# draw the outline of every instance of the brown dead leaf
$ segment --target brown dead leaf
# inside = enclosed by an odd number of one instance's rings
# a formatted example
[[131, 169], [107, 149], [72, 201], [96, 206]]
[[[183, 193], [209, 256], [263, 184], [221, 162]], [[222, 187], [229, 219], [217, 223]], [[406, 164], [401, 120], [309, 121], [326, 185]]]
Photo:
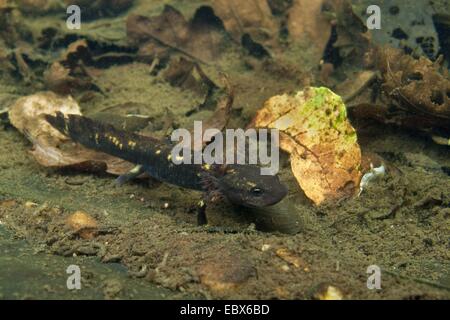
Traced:
[[44, 92], [18, 99], [11, 107], [9, 113], [9, 117], [11, 122], [19, 131], [27, 136], [33, 144], [33, 149], [31, 153], [39, 164], [46, 167], [62, 168], [67, 167], [87, 171], [106, 171], [112, 174], [119, 175], [128, 172], [134, 165], [123, 160], [98, 152], [87, 149], [78, 144], [72, 142], [49, 124], [44, 118], [42, 114], [54, 114], [58, 111], [67, 114], [81, 114], [78, 104], [70, 97], [62, 97], [57, 95], [52, 92]]
[[189, 90], [201, 96], [206, 95], [215, 85], [203, 72], [200, 68], [195, 62], [188, 60], [183, 57], [178, 57], [174, 59], [171, 59], [166, 70], [163, 73], [162, 77], [172, 85], [172, 86], [179, 87], [185, 90]]
[[[197, 63], [187, 60], [182, 57], [171, 60], [168, 67], [163, 74], [164, 79], [168, 81], [171, 85], [187, 89], [205, 96], [204, 102], [199, 106], [187, 112], [187, 116], [204, 109], [214, 110], [214, 113], [207, 119], [203, 121], [202, 129], [204, 134], [207, 129], [216, 129], [221, 130], [225, 128], [229, 120], [232, 109], [234, 98], [234, 91], [229, 80], [227, 75], [221, 73], [221, 80], [223, 84], [222, 89], [211, 80]], [[198, 146], [204, 144], [203, 140]]]
[[292, 40], [301, 42], [302, 43], [309, 43], [313, 46], [319, 62], [322, 57], [331, 35], [331, 31], [332, 27], [329, 19], [322, 14], [322, 6], [329, 0], [318, 0], [314, 1], [306, 0], [294, 0], [288, 14], [288, 29]]
[[274, 46], [274, 41], [278, 36], [279, 26], [272, 14], [269, 6], [267, 0], [249, 0], [245, 1], [235, 0], [212, 0], [212, 6], [217, 16], [221, 18], [226, 29], [232, 36], [236, 42], [241, 43], [244, 35], [247, 34], [255, 41], [269, 47]]
[[52, 91], [59, 94], [72, 94], [79, 90], [83, 90], [88, 89], [92, 87], [92, 79], [91, 79], [85, 75], [83, 76], [72, 76], [70, 68], [64, 67], [60, 62], [54, 62], [50, 67], [44, 74], [44, 81], [47, 88]]
[[44, 82], [47, 88], [59, 94], [72, 94], [76, 91], [90, 89], [96, 89], [92, 79], [84, 64], [92, 59], [86, 40], [77, 40], [69, 45], [67, 49], [63, 53], [58, 61], [53, 62], [49, 69], [44, 72]]
[[270, 98], [258, 112], [252, 122], [253, 127], [261, 127], [272, 128], [280, 130], [280, 147], [285, 151], [291, 154], [290, 158], [292, 171], [302, 189], [308, 198], [318, 205], [326, 201], [337, 200], [355, 194], [360, 178], [361, 151], [357, 142], [356, 132], [347, 119], [346, 108], [341, 98], [326, 88], [318, 88], [308, 87], [304, 91], [300, 91], [294, 95], [281, 95]]
[[366, 24], [354, 13], [351, 1], [347, 0], [332, 0], [330, 3], [334, 14], [336, 18], [335, 22], [336, 26], [337, 40], [333, 43], [333, 47], [339, 50], [339, 54], [342, 58], [346, 58], [354, 64], [361, 64], [365, 54], [370, 46], [371, 36], [367, 29]]
[[397, 102], [401, 108], [417, 114], [426, 114], [433, 117], [450, 119], [450, 82], [448, 71], [445, 67], [441, 67], [439, 60], [434, 63], [427, 58], [422, 56], [418, 59], [414, 59], [412, 56], [404, 54], [401, 50], [387, 47], [385, 48], [377, 48], [372, 53], [373, 61], [377, 67], [382, 72], [383, 82], [382, 87], [390, 99]]
[[[350, 115], [354, 118], [361, 119], [372, 119], [385, 124], [394, 125], [416, 131], [421, 131], [435, 139], [436, 136], [448, 137], [450, 133], [450, 100], [449, 96], [450, 82], [447, 70], [441, 66], [439, 61], [433, 62], [424, 57], [416, 59], [397, 49], [376, 47], [367, 54], [366, 61], [371, 70], [363, 70], [351, 76], [336, 88], [337, 92], [345, 96]], [[448, 138], [445, 138], [443, 144], [448, 145]]]
[[[191, 21], [187, 21], [183, 15], [177, 10], [171, 6], [166, 5], [161, 15], [150, 18], [138, 15], [129, 15], [127, 22], [127, 35], [132, 42], [148, 48], [150, 42], [157, 48], [161, 46], [170, 49], [180, 52], [195, 60], [204, 62], [213, 60], [219, 56], [222, 48], [225, 44], [222, 33], [218, 25], [207, 21], [215, 18], [211, 9], [207, 7], [203, 7], [199, 9], [194, 17]], [[209, 15], [210, 19], [203, 18], [205, 15]]]

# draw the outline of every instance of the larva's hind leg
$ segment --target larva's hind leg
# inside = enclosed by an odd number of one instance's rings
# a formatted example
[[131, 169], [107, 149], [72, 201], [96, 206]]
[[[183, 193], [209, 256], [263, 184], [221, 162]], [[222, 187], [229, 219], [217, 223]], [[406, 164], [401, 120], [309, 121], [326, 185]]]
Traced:
[[126, 183], [134, 179], [145, 172], [145, 168], [141, 165], [137, 165], [131, 170], [125, 174], [119, 176], [115, 181], [116, 185], [121, 186]]

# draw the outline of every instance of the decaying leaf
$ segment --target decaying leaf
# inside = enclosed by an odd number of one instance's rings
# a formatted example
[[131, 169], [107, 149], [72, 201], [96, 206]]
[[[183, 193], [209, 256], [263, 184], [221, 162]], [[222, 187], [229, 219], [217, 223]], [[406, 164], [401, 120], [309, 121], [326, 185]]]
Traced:
[[366, 24], [354, 13], [351, 1], [347, 0], [332, 0], [333, 14], [336, 18], [336, 26], [337, 40], [333, 43], [333, 47], [339, 49], [339, 55], [343, 58], [352, 59], [352, 63], [361, 63], [366, 52], [369, 47], [371, 40], [371, 36], [367, 29]]
[[[181, 58], [170, 61], [168, 68], [164, 72], [163, 76], [171, 85], [190, 90], [205, 97], [203, 103], [191, 110], [187, 112], [187, 116], [204, 109], [214, 110], [214, 113], [207, 119], [203, 121], [202, 129], [204, 134], [207, 129], [216, 129], [221, 130], [225, 128], [229, 120], [234, 99], [234, 91], [227, 75], [221, 74], [221, 80], [223, 83], [223, 87], [220, 87], [211, 80], [197, 63]], [[197, 144], [201, 146], [204, 142]]]
[[335, 200], [355, 194], [356, 188], [359, 184], [360, 179], [361, 151], [357, 141], [356, 132], [347, 119], [346, 109], [341, 97], [335, 94], [327, 88], [320, 88], [309, 87], [292, 95], [287, 94], [271, 97], [257, 113], [251, 125], [255, 127], [274, 128], [280, 130], [280, 147], [291, 154], [290, 160], [293, 173], [306, 196], [318, 205], [326, 201]]
[[[129, 15], [127, 22], [127, 31], [128, 37], [132, 42], [137, 44], [141, 47], [145, 46], [147, 55], [150, 48], [160, 55], [165, 55], [163, 51], [156, 49], [161, 47], [180, 52], [192, 59], [203, 62], [207, 61], [211, 61], [219, 56], [224, 45], [224, 39], [218, 23], [209, 23], [216, 18], [211, 9], [207, 7], [203, 7], [197, 10], [196, 14], [191, 21], [187, 21], [183, 15], [173, 7], [166, 5], [161, 15], [150, 18], [138, 15]], [[200, 18], [205, 15], [209, 15], [211, 19]]]
[[77, 40], [69, 45], [67, 49], [63, 53], [58, 61], [53, 62], [49, 69], [44, 72], [44, 82], [47, 88], [59, 94], [72, 94], [78, 90], [95, 89], [96, 87], [84, 64], [87, 61], [91, 59], [91, 55], [89, 51], [87, 41], [85, 40]]
[[448, 70], [440, 66], [440, 61], [433, 62], [424, 57], [416, 59], [409, 55], [404, 54], [401, 50], [387, 47], [375, 49], [372, 53], [373, 61], [377, 68], [382, 72], [383, 82], [382, 87], [390, 99], [397, 102], [401, 107], [414, 113], [425, 114], [435, 117], [450, 119], [450, 80], [448, 74]]
[[39, 116], [46, 113], [53, 114], [56, 110], [66, 114], [81, 114], [78, 104], [70, 97], [61, 97], [51, 92], [44, 92], [18, 99], [10, 109], [9, 116], [11, 122], [20, 132], [29, 134], [34, 137], [38, 137], [44, 133], [49, 133], [49, 138], [57, 140], [63, 140], [64, 136], [51, 126], [45, 119]]
[[129, 171], [134, 165], [120, 159], [98, 152], [92, 151], [72, 142], [49, 124], [44, 118], [42, 114], [54, 114], [58, 111], [67, 114], [81, 114], [78, 104], [70, 96], [66, 97], [62, 97], [50, 92], [43, 92], [18, 99], [10, 109], [9, 114], [10, 121], [17, 129], [28, 137], [33, 143], [33, 149], [31, 153], [41, 166], [59, 168], [67, 167], [79, 170], [92, 171], [106, 171], [112, 174], [120, 175]]
[[217, 16], [221, 18], [226, 29], [232, 36], [236, 42], [241, 43], [242, 39], [245, 34], [249, 35], [253, 40], [264, 45], [269, 45], [277, 36], [278, 38], [279, 27], [271, 12], [270, 8], [266, 0], [250, 0], [246, 1], [232, 0], [212, 0], [212, 6]]
[[450, 100], [449, 96], [450, 86], [448, 71], [441, 67], [439, 60], [434, 63], [424, 57], [416, 59], [398, 49], [376, 47], [367, 54], [367, 63], [372, 69], [362, 70], [351, 76], [344, 82], [337, 86], [336, 91], [344, 97], [351, 117], [361, 119], [373, 119], [382, 123], [396, 125], [408, 129], [423, 132], [431, 137], [440, 136], [446, 137], [450, 135]]
[[315, 1], [305, 0], [294, 0], [292, 6], [289, 11], [288, 20], [288, 27], [289, 33], [293, 41], [299, 41], [305, 43], [310, 43], [314, 48], [319, 61], [322, 58], [327, 44], [330, 38], [332, 26], [330, 21], [322, 12], [322, 6], [329, 0], [319, 0]]
[[177, 57], [176, 59], [171, 59], [166, 70], [163, 73], [163, 78], [167, 81], [173, 86], [179, 87], [183, 89], [191, 91], [202, 96], [203, 96], [216, 85], [204, 74], [199, 65], [192, 61], [188, 60], [183, 57]]

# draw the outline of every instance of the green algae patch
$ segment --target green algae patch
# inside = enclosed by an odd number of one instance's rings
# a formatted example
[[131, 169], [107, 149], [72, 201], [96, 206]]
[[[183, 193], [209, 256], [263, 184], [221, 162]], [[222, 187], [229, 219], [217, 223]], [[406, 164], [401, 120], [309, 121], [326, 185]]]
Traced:
[[291, 165], [292, 171], [302, 189], [310, 200], [318, 205], [326, 201], [339, 199], [354, 194], [360, 180], [361, 151], [357, 141], [356, 131], [351, 125], [347, 118], [346, 108], [341, 97], [324, 87], [308, 87], [292, 95], [285, 94], [270, 98], [258, 112], [252, 123], [256, 127], [274, 128], [280, 130], [280, 147], [291, 154]]

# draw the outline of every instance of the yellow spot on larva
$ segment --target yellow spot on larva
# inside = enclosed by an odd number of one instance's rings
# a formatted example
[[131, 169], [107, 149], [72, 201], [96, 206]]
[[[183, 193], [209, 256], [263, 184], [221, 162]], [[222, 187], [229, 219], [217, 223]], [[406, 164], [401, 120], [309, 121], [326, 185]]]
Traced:
[[161, 152], [161, 150], [157, 150], [156, 153], [158, 156]]
[[121, 143], [120, 142], [119, 149], [123, 149], [123, 144]]
[[95, 135], [95, 140], [96, 144], [99, 144], [99, 135], [97, 132]]
[[183, 159], [183, 157], [181, 156], [176, 156], [176, 160], [178, 161], [182, 161]]
[[210, 170], [211, 166], [208, 164], [204, 164], [202, 167], [206, 170]]
[[170, 161], [172, 159], [172, 155], [170, 153], [167, 157], [168, 160]]

